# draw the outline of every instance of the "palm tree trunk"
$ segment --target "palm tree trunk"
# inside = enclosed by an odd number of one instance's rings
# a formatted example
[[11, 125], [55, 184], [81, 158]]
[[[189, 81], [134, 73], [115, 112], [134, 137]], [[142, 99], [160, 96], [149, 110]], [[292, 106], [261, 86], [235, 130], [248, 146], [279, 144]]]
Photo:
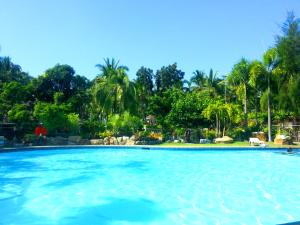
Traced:
[[246, 83], [244, 83], [244, 125], [247, 130], [248, 126], [248, 122], [247, 107], [247, 94]]
[[218, 137], [218, 125], [219, 127], [218, 122], [218, 116], [216, 114], [216, 137]]
[[271, 114], [271, 101], [270, 96], [271, 98], [270, 94], [271, 96], [270, 89], [270, 75], [268, 75], [268, 141], [271, 142], [272, 142], [272, 138], [271, 133], [272, 129]]
[[219, 115], [218, 117], [218, 137], [220, 137], [221, 131], [221, 119]]
[[256, 126], [258, 129], [258, 97], [256, 92], [255, 94], [255, 120]]
[[222, 135], [224, 138], [225, 134], [225, 130], [226, 118], [224, 116], [224, 120], [223, 131], [223, 135]]

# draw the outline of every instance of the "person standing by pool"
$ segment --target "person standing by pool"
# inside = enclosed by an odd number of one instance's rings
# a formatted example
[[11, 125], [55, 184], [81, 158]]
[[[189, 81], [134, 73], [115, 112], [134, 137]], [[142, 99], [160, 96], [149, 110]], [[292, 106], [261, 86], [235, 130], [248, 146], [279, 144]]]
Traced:
[[35, 134], [37, 138], [37, 144], [46, 144], [46, 137], [48, 133], [47, 127], [46, 129], [43, 125], [43, 123], [39, 123], [39, 124], [35, 129]]

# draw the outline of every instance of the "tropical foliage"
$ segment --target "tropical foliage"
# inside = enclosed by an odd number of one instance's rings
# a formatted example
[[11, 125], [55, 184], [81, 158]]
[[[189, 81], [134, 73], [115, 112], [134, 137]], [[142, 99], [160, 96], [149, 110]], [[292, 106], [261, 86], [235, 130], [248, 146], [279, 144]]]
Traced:
[[[81, 135], [88, 138], [113, 135], [131, 135], [149, 129], [160, 130], [166, 139], [178, 136], [191, 135], [191, 141], [196, 134], [196, 139], [200, 137], [212, 138], [227, 135], [241, 139], [245, 138], [253, 131], [268, 131], [268, 140], [274, 139], [274, 124], [286, 121], [300, 122], [300, 21], [290, 12], [287, 19], [283, 24], [281, 34], [276, 37], [275, 44], [262, 55], [261, 59], [251, 59], [242, 58], [237, 61], [229, 74], [219, 74], [211, 68], [208, 72], [200, 69], [196, 70], [191, 74], [185, 74], [176, 63], [164, 66], [156, 71], [150, 68], [142, 67], [138, 70], [134, 80], [126, 66], [122, 66], [114, 59], [105, 59], [103, 64], [96, 65], [100, 72], [91, 82], [83, 76], [78, 75], [70, 65], [56, 65], [35, 78], [24, 72], [20, 66], [12, 62], [9, 57], [0, 57], [0, 120], [4, 122], [12, 122], [17, 124], [17, 128], [20, 139], [27, 137], [32, 134], [35, 124], [42, 122], [48, 127], [50, 135]], [[149, 122], [149, 118], [155, 118], [155, 122]], [[190, 135], [190, 131], [196, 131]]]

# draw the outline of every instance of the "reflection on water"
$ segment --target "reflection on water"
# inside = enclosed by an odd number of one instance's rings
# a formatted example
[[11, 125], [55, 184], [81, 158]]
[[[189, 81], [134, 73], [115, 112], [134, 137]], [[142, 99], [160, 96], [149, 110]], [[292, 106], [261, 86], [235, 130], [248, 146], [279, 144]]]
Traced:
[[145, 161], [130, 161], [125, 163], [119, 164], [113, 167], [127, 169], [132, 169], [136, 170], [145, 171], [147, 170], [147, 162]]
[[107, 203], [90, 207], [84, 207], [76, 210], [76, 215], [68, 217], [59, 222], [62, 224], [102, 224], [100, 225], [110, 224], [116, 221], [133, 222], [139, 224], [148, 223], [163, 217], [165, 213], [154, 202], [146, 199], [139, 199], [135, 200], [111, 198], [107, 199]]
[[91, 176], [83, 175], [81, 176], [77, 176], [69, 178], [62, 179], [57, 181], [51, 182], [44, 185], [46, 187], [44, 188], [53, 187], [58, 188], [62, 187], [71, 186], [75, 184], [87, 182], [92, 178]]

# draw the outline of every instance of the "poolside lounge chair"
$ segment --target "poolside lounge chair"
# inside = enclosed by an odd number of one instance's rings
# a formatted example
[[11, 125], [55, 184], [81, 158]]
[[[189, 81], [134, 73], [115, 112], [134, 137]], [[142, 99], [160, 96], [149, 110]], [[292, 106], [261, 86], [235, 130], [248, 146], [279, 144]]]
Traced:
[[264, 141], [262, 141], [257, 138], [250, 138], [249, 140], [249, 144], [252, 146], [259, 146], [264, 145]]

